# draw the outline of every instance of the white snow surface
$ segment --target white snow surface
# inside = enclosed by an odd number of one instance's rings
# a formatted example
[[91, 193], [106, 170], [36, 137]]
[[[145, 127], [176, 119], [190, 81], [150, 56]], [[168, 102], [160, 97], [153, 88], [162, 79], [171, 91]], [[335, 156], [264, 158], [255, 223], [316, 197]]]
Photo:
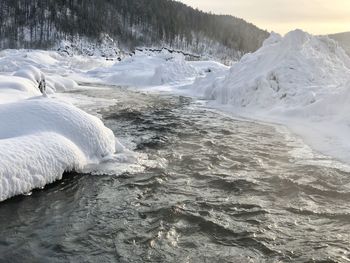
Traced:
[[342, 48], [334, 41], [326, 37], [313, 36], [300, 30], [294, 30], [283, 37], [274, 33], [267, 39], [262, 47], [254, 53], [245, 55], [239, 62], [235, 64], [226, 72], [211, 73], [204, 77], [197, 78], [192, 87], [192, 93], [211, 101], [210, 104], [239, 116], [284, 124], [302, 137], [317, 150], [349, 163], [350, 157], [350, 59]]

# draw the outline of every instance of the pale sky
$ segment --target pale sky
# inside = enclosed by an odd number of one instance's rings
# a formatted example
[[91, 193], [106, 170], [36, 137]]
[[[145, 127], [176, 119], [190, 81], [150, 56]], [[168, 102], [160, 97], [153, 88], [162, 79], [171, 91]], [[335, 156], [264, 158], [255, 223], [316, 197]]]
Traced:
[[270, 31], [274, 31], [283, 34], [297, 28], [302, 29], [310, 33], [317, 34], [326, 34], [350, 31], [350, 0], [179, 0], [182, 2], [202, 10], [218, 14], [229, 14], [246, 20], [254, 24], [263, 29]]

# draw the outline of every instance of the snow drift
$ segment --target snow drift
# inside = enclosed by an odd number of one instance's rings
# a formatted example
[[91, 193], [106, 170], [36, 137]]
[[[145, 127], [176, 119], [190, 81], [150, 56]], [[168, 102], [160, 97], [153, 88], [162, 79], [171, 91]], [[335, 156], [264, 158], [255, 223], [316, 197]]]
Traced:
[[109, 158], [115, 151], [115, 139], [112, 131], [105, 127], [99, 119], [88, 114], [69, 104], [42, 96], [37, 86], [40, 81], [44, 76], [40, 70], [34, 67], [28, 67], [11, 75], [0, 76], [0, 188], [0, 202], [15, 195], [26, 193], [35, 188], [39, 188], [60, 178], [64, 171], [80, 170], [89, 164], [98, 163], [105, 158]]
[[350, 161], [350, 126], [350, 117], [348, 113], [350, 102], [350, 59], [342, 48], [334, 41], [326, 37], [319, 37], [313, 36], [300, 30], [295, 30], [282, 37], [274, 32], [257, 52], [245, 55], [241, 60], [224, 73], [217, 73], [209, 74], [204, 78], [198, 78], [194, 84], [194, 92], [201, 94], [205, 99], [213, 100], [215, 105], [225, 105], [226, 110], [232, 111], [236, 114], [247, 117], [277, 122], [285, 124], [304, 137], [314, 148], [348, 162]]

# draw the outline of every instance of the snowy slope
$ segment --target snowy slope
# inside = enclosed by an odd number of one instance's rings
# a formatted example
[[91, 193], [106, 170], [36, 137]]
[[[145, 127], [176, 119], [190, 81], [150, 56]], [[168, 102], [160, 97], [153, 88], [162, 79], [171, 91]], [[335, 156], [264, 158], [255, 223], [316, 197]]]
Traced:
[[228, 110], [242, 116], [276, 122], [285, 124], [301, 135], [318, 150], [336, 157], [344, 161], [350, 162], [350, 126], [350, 117], [348, 113], [350, 102], [350, 59], [343, 50], [336, 42], [326, 37], [316, 37], [297, 29], [282, 37], [277, 34], [273, 34], [265, 41], [263, 46], [256, 52], [245, 56], [228, 71], [224, 73], [210, 74], [204, 78], [198, 78], [192, 87], [194, 92], [202, 95], [205, 99], [212, 100], [212, 104], [224, 106]]

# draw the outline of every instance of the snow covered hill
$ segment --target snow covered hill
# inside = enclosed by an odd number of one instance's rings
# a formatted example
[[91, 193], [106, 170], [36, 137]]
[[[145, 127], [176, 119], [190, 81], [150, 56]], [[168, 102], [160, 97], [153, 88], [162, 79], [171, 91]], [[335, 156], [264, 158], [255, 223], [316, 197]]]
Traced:
[[301, 135], [317, 149], [345, 161], [350, 162], [350, 116], [348, 112], [350, 103], [350, 59], [342, 48], [334, 41], [326, 37], [316, 37], [300, 30], [294, 30], [283, 37], [274, 33], [266, 40], [261, 48], [254, 53], [245, 55], [239, 62], [233, 65], [231, 69], [224, 73], [214, 73], [196, 80], [193, 87], [194, 93], [201, 94], [205, 99], [212, 100], [213, 104], [222, 106], [238, 115], [285, 124]]

